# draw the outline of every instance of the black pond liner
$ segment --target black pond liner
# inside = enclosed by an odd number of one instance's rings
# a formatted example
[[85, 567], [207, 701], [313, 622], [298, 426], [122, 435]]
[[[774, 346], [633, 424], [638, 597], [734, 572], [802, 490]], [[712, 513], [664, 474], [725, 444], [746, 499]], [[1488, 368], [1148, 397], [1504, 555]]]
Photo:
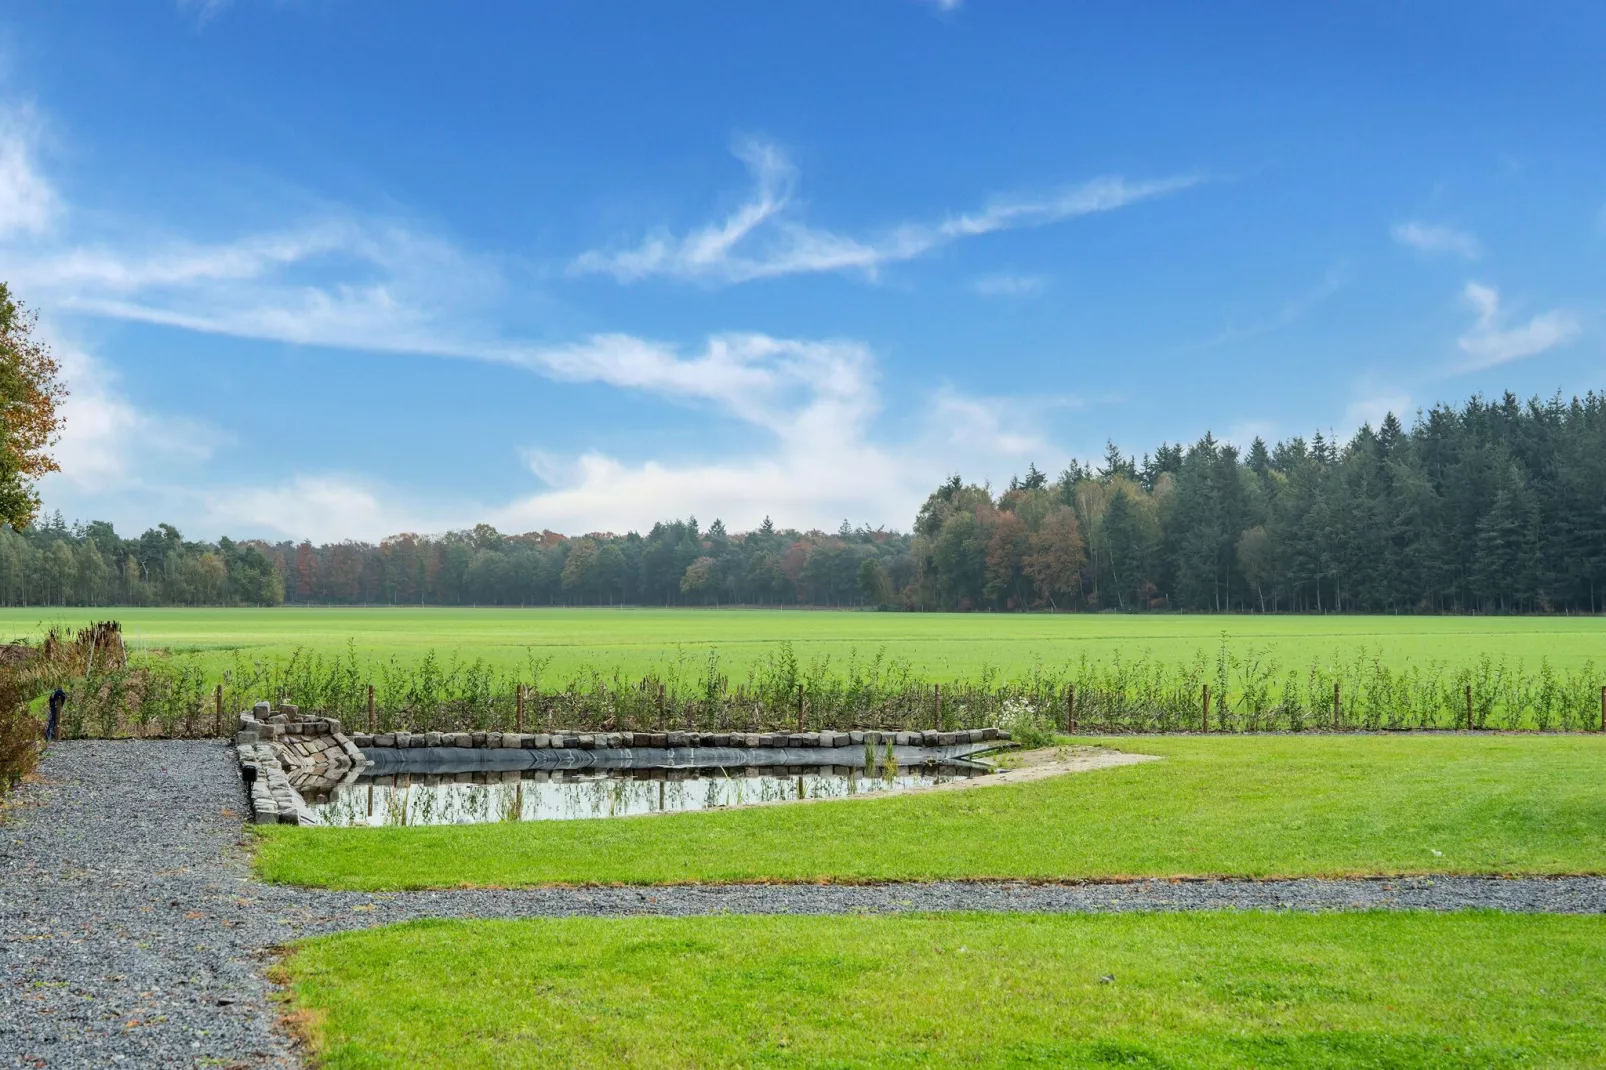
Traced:
[[[368, 748], [362, 754], [373, 763], [360, 774], [365, 778], [400, 775], [442, 775], [486, 771], [559, 770], [734, 770], [782, 767], [792, 768], [863, 767], [866, 749], [862, 746], [818, 748], [800, 747], [723, 747], [548, 749], [429, 747], [421, 748]], [[941, 766], [974, 775], [990, 772], [992, 767], [972, 759], [1001, 747], [997, 741], [941, 747], [893, 746], [892, 751], [898, 767], [911, 770]], [[885, 746], [872, 749], [875, 765], [884, 760]]]

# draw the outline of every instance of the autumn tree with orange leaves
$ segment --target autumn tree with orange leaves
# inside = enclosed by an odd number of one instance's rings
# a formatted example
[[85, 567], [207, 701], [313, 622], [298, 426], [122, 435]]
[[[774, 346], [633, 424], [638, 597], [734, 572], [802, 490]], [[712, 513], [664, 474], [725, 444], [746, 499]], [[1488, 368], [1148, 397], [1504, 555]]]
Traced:
[[38, 317], [12, 296], [6, 283], [0, 283], [0, 521], [20, 530], [32, 522], [40, 507], [35, 485], [38, 478], [59, 468], [47, 450], [57, 441], [62, 422], [58, 407], [68, 392], [58, 378], [60, 367], [47, 346], [33, 335]]

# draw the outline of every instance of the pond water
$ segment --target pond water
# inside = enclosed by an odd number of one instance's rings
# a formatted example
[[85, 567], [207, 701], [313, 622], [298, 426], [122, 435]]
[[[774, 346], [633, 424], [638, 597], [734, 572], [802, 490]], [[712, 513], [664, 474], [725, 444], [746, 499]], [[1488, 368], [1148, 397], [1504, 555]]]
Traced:
[[712, 809], [737, 805], [843, 798], [870, 792], [896, 792], [981, 774], [984, 769], [953, 766], [926, 766], [868, 773], [856, 767], [819, 766], [795, 769], [771, 768], [758, 769], [517, 771], [450, 775], [402, 775], [357, 779], [307, 803], [327, 825], [338, 826], [444, 825], [506, 821], [573, 820]]

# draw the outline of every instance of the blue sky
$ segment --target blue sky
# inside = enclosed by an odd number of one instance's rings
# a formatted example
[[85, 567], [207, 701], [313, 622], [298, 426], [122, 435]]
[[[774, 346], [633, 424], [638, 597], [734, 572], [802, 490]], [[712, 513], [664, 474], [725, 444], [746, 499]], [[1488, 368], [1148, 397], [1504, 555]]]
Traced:
[[620, 531], [688, 513], [743, 529], [770, 515], [783, 524], [907, 526], [929, 487], [952, 471], [979, 480], [1101, 455], [1107, 437], [1139, 454], [1162, 440], [1351, 432], [1361, 421], [1471, 395], [1601, 389], [1606, 311], [1606, 4], [1584, 3], [1029, 3], [1004, 0], [768, 0], [764, 3], [375, 4], [344, 0], [56, 4], [33, 0], [0, 12], [0, 276], [39, 310], [74, 391], [46, 507], [134, 532], [166, 519], [193, 536], [364, 538], [490, 522], [505, 530]]

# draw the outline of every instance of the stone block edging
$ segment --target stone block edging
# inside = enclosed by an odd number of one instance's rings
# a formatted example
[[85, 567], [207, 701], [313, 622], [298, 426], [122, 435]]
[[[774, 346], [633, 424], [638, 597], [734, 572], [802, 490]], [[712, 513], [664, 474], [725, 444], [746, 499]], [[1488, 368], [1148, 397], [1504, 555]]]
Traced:
[[839, 748], [893, 745], [923, 747], [953, 746], [1010, 740], [1009, 731], [991, 727], [956, 731], [891, 731], [865, 730], [798, 733], [688, 732], [620, 732], [598, 733], [573, 732], [509, 733], [486, 731], [462, 732], [420, 732], [354, 733], [349, 740], [358, 751], [423, 748], [502, 749], [580, 749], [737, 747], [746, 748]]
[[338, 781], [371, 763], [343, 732], [337, 719], [300, 714], [298, 707], [285, 704], [275, 714], [269, 703], [260, 702], [249, 712], [238, 714], [235, 742], [242, 773], [251, 802], [254, 824], [278, 823], [308, 825], [321, 823], [294, 785], [293, 775]]

